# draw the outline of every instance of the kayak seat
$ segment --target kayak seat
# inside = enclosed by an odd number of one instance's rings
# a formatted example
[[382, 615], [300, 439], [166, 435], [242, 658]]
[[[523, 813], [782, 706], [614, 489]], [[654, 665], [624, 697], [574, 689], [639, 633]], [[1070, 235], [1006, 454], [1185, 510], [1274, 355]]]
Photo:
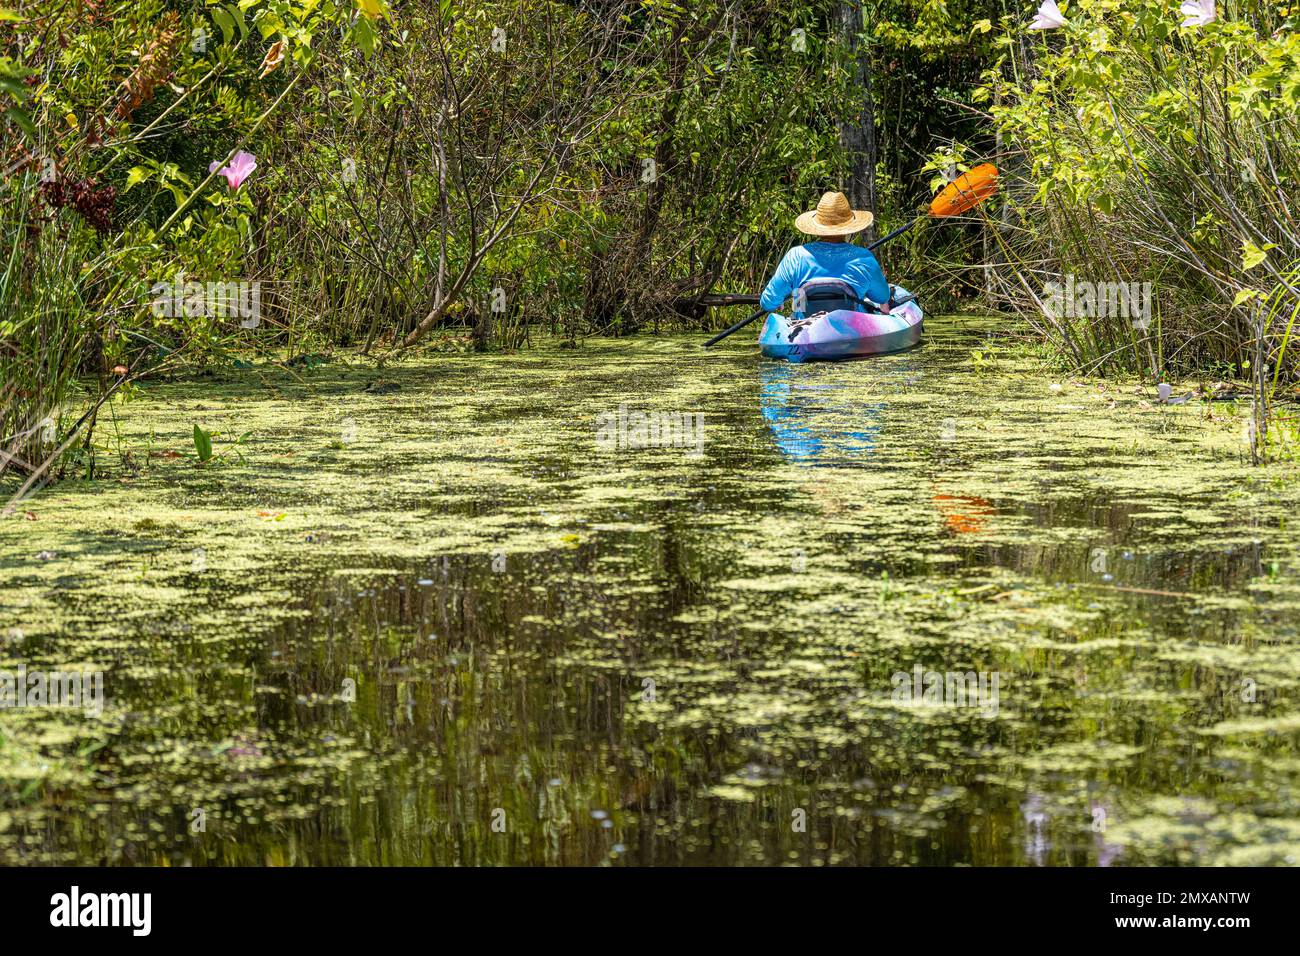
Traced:
[[794, 317], [799, 319], [837, 310], [862, 311], [877, 311], [876, 307], [863, 300], [846, 280], [835, 278], [815, 278], [803, 283], [796, 292], [794, 298]]

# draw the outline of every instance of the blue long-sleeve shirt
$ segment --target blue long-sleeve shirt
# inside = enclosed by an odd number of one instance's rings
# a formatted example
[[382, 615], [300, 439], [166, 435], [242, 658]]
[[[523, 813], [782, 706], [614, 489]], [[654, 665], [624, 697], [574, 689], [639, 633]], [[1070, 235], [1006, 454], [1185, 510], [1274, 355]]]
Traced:
[[835, 243], [814, 241], [791, 248], [786, 254], [760, 297], [760, 306], [769, 311], [777, 310], [784, 300], [804, 283], [813, 278], [838, 278], [847, 281], [863, 299], [882, 304], [889, 300], [890, 289], [879, 263], [868, 249], [847, 242]]

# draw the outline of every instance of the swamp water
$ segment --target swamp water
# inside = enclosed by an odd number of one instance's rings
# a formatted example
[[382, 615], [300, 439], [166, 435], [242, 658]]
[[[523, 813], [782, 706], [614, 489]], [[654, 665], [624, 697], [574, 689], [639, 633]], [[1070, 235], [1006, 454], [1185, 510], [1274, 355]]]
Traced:
[[[1247, 467], [1242, 418], [1227, 404], [1158, 406], [1132, 387], [1055, 379], [1031, 358], [989, 347], [978, 321], [938, 319], [920, 351], [851, 364], [791, 366], [760, 362], [747, 340], [706, 353], [695, 338], [626, 340], [492, 357], [436, 356], [382, 371], [338, 363], [292, 373], [271, 367], [182, 384], [155, 384], [100, 418], [98, 458], [110, 477], [49, 487], [0, 524], [0, 671], [103, 673], [103, 709], [0, 708], [0, 862], [127, 864], [1294, 864], [1300, 854], [1300, 590], [1297, 474], [1292, 466]], [[190, 436], [195, 423], [216, 431], [217, 460], [199, 468]], [[641, 412], [657, 414], [659, 443], [647, 445]]]

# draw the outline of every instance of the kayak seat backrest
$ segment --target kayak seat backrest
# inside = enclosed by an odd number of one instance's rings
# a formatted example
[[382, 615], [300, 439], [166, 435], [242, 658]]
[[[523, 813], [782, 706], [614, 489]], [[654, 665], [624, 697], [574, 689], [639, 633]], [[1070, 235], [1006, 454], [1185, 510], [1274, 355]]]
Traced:
[[794, 296], [794, 314], [800, 318], [824, 312], [843, 310], [861, 311], [864, 307], [859, 304], [860, 297], [855, 290], [847, 281], [836, 278], [817, 278], [809, 280], [801, 285]]

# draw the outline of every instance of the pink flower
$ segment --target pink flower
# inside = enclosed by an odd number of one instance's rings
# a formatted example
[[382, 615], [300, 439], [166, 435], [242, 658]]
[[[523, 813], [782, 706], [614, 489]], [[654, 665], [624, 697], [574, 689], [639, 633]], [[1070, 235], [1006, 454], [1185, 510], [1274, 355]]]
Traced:
[[1180, 13], [1187, 18], [1180, 25], [1185, 28], [1190, 27], [1202, 27], [1216, 20], [1217, 14], [1215, 0], [1186, 0], [1180, 7]]
[[1046, 30], [1058, 28], [1064, 26], [1067, 22], [1060, 10], [1055, 0], [1045, 0], [1039, 8], [1035, 17], [1029, 26], [1029, 30]]
[[209, 172], [217, 172], [226, 178], [231, 191], [237, 190], [256, 168], [257, 164], [254, 155], [240, 149], [233, 157], [228, 165], [219, 169], [220, 161], [214, 161], [209, 168]]

